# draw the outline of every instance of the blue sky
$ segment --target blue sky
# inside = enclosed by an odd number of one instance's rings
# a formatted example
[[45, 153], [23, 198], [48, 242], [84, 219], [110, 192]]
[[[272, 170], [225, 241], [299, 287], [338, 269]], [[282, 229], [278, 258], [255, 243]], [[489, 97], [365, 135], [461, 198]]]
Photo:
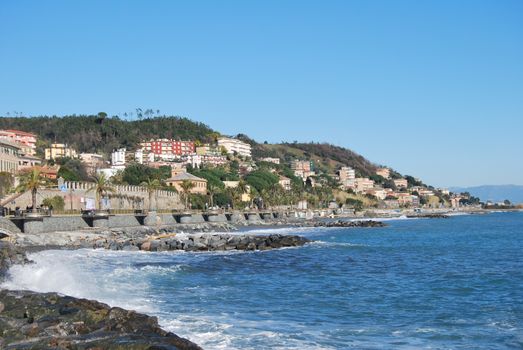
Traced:
[[441, 1], [116, 1], [41, 1], [5, 0], [0, 2], [0, 115], [17, 111], [27, 115], [96, 113], [100, 111], [121, 115], [138, 107], [159, 109], [162, 113], [185, 116], [205, 123], [225, 134], [245, 133], [259, 141], [309, 141], [328, 142], [350, 148], [377, 163], [388, 165], [403, 173], [415, 175], [436, 186], [523, 183], [523, 1]]

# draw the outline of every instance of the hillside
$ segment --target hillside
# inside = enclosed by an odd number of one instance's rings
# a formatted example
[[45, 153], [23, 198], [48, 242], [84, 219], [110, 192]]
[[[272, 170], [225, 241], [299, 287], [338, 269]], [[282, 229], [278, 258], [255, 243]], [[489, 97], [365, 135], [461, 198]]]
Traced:
[[294, 159], [309, 159], [313, 160], [316, 167], [327, 173], [334, 173], [339, 167], [347, 165], [352, 167], [356, 170], [357, 176], [370, 176], [374, 174], [377, 166], [362, 156], [348, 149], [324, 143], [285, 143], [281, 144], [255, 144], [253, 147], [253, 157], [277, 157], [281, 159], [285, 162], [289, 162]]
[[499, 202], [503, 201], [507, 199], [513, 203], [523, 203], [523, 186], [513, 185], [482, 185], [484, 186], [466, 187], [468, 188], [458, 187], [450, 188], [451, 191], [460, 193], [461, 192], [468, 192], [472, 195], [479, 198], [483, 201], [488, 201]]
[[[43, 148], [54, 142], [67, 143], [80, 152], [102, 152], [106, 154], [119, 147], [134, 149], [140, 141], [153, 138], [166, 138], [196, 140], [203, 142], [211, 142], [219, 134], [203, 123], [195, 122], [185, 118], [174, 116], [161, 116], [136, 120], [124, 120], [117, 117], [106, 117], [104, 112], [97, 115], [73, 115], [61, 117], [51, 116], [27, 117], [0, 117], [0, 129], [16, 129], [36, 133], [39, 139], [38, 147], [39, 153], [43, 155]], [[342, 166], [351, 166], [356, 170], [357, 176], [373, 176], [377, 166], [358, 154], [348, 149], [324, 143], [299, 143], [261, 144], [240, 133], [238, 138], [253, 145], [252, 154], [255, 159], [262, 157], [277, 157], [287, 164], [296, 159], [304, 160], [309, 159], [313, 161], [316, 169], [329, 174], [333, 173]]]
[[51, 116], [53, 117], [43, 116], [27, 118], [23, 117], [0, 117], [0, 129], [16, 129], [35, 133], [41, 141], [39, 145], [40, 150], [52, 142], [68, 143], [80, 152], [103, 152], [107, 153], [118, 147], [134, 148], [141, 140], [153, 138], [167, 138], [199, 140], [203, 142], [211, 141], [213, 130], [204, 124], [192, 121], [186, 118], [171, 116], [162, 116], [131, 121], [123, 120], [117, 117], [105, 117], [104, 112], [97, 115], [74, 115], [61, 117]]

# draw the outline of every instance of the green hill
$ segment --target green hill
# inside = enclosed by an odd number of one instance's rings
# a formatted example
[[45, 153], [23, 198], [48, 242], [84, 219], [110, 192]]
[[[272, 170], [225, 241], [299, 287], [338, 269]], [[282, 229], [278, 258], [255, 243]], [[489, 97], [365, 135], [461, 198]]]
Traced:
[[40, 141], [38, 147], [40, 152], [47, 145], [53, 142], [68, 143], [80, 152], [109, 152], [115, 148], [124, 147], [132, 149], [142, 140], [153, 138], [169, 138], [185, 140], [199, 140], [203, 142], [211, 141], [213, 130], [203, 123], [194, 122], [186, 118], [174, 116], [162, 116], [131, 121], [123, 120], [117, 117], [106, 117], [104, 112], [97, 115], [75, 115], [60, 117], [41, 116], [28, 118], [24, 117], [0, 117], [0, 129], [17, 129], [37, 134]]
[[[153, 138], [163, 138], [189, 140], [198, 140], [205, 143], [213, 141], [218, 133], [203, 123], [195, 122], [183, 117], [173, 116], [161, 116], [136, 120], [125, 120], [118, 117], [106, 117], [104, 113], [96, 115], [73, 115], [61, 117], [54, 116], [22, 117], [0, 117], [0, 129], [16, 129], [36, 133], [39, 139], [38, 145], [39, 153], [43, 155], [43, 148], [54, 142], [67, 143], [80, 152], [99, 152], [108, 153], [117, 148], [122, 147], [134, 149], [140, 141]], [[346, 165], [354, 168], [358, 176], [370, 176], [374, 174], [377, 166], [360, 155], [348, 149], [324, 143], [299, 143], [261, 144], [240, 133], [237, 137], [253, 146], [253, 155], [255, 159], [263, 157], [278, 157], [288, 165], [293, 159], [312, 160], [318, 171], [331, 174], [341, 167]]]
[[324, 143], [285, 143], [281, 144], [257, 144], [253, 145], [253, 155], [255, 158], [264, 157], [277, 157], [288, 163], [295, 159], [300, 159], [304, 160], [309, 159], [313, 161], [316, 168], [325, 173], [333, 173], [342, 166], [351, 166], [356, 170], [357, 176], [370, 176], [374, 174], [377, 166], [362, 156], [348, 149]]

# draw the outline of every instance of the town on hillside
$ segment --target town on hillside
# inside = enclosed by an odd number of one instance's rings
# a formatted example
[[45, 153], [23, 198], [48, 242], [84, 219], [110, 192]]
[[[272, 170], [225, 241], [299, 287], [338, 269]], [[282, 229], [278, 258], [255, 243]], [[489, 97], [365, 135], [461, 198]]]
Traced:
[[56, 212], [76, 212], [86, 210], [186, 210], [191, 209], [206, 210], [220, 208], [239, 210], [249, 209], [288, 208], [303, 210], [319, 208], [328, 208], [343, 212], [352, 212], [370, 208], [381, 209], [452, 208], [479, 205], [479, 200], [466, 193], [455, 194], [441, 188], [434, 188], [411, 176], [402, 176], [388, 167], [376, 167], [374, 173], [364, 176], [350, 164], [341, 164], [332, 170], [327, 170], [312, 157], [307, 158], [307, 153], [291, 158], [253, 156], [251, 143], [243, 138], [227, 137], [215, 133], [209, 137], [213, 142], [204, 143], [197, 139], [174, 139], [160, 138], [144, 139], [131, 147], [114, 148], [110, 153], [83, 153], [61, 140], [55, 140], [44, 148], [36, 146], [42, 144], [39, 135], [22, 130], [0, 130], [0, 189], [2, 213], [17, 214], [29, 209], [52, 208]]

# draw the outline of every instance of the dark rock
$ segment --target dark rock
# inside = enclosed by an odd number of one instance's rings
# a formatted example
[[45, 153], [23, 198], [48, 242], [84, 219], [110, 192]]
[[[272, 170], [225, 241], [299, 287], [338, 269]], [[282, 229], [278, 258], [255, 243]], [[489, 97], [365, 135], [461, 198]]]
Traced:
[[429, 213], [425, 214], [421, 214], [407, 215], [408, 218], [447, 218], [450, 216], [443, 214], [432, 213]]
[[[99, 302], [63, 296], [53, 293], [42, 294], [25, 291], [11, 291], [1, 290], [0, 299], [4, 309], [0, 314], [0, 344], [2, 349], [45, 349], [49, 348], [68, 349], [134, 349], [138, 350], [159, 349], [201, 350], [201, 348], [188, 340], [161, 329], [158, 325], [157, 319], [139, 313], [118, 308], [112, 308]], [[33, 323], [28, 323], [29, 318], [33, 319]]]
[[344, 228], [365, 227], [383, 227], [387, 225], [382, 222], [371, 220], [346, 221], [340, 220], [335, 221], [322, 221], [312, 224], [312, 226], [317, 227], [340, 227]]

